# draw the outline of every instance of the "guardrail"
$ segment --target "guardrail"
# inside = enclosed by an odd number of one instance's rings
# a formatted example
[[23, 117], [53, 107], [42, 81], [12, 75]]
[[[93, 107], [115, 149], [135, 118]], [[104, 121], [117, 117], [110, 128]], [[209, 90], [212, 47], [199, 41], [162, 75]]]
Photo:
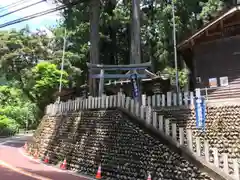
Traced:
[[34, 130], [30, 130], [20, 129], [17, 134], [32, 134], [36, 131]]

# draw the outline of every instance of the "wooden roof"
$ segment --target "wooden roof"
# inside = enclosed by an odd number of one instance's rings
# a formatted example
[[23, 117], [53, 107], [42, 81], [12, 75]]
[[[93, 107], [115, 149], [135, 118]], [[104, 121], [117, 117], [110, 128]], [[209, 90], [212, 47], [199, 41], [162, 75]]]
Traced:
[[[217, 28], [222, 29], [223, 29], [223, 23], [229, 23], [229, 19], [230, 17], [232, 18], [236, 13], [240, 12], [240, 6], [236, 6], [232, 8], [231, 9], [226, 11], [222, 13], [218, 16], [212, 21], [207, 24], [196, 32], [180, 43], [177, 46], [178, 49], [183, 49], [186, 47], [192, 46], [197, 43], [195, 43], [196, 39], [203, 38], [204, 35], [210, 36], [208, 34], [209, 31], [216, 31]], [[212, 38], [207, 38], [212, 40], [217, 37], [213, 37], [212, 35]], [[239, 21], [239, 16], [238, 18], [235, 18], [233, 19]], [[216, 33], [214, 34], [214, 33], [212, 34], [217, 35]], [[205, 38], [206, 40], [206, 37]]]

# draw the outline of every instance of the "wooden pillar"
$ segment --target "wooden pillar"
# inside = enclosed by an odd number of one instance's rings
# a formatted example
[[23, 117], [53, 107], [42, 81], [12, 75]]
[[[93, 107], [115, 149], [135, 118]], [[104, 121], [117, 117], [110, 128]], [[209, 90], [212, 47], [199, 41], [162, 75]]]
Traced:
[[[99, 29], [100, 11], [100, 0], [90, 0], [90, 63], [97, 64], [99, 64], [99, 42], [100, 38], [99, 33]], [[89, 77], [89, 87], [90, 95], [95, 96], [96, 96], [97, 92], [97, 89], [96, 80]], [[91, 69], [90, 74], [92, 74], [92, 70]]]

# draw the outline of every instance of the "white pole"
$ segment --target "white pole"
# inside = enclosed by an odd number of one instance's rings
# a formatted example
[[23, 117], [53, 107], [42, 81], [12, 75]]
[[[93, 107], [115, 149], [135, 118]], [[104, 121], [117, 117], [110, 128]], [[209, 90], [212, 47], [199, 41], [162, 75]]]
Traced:
[[176, 34], [175, 19], [175, 11], [174, 0], [171, 0], [172, 6], [172, 17], [173, 29], [173, 33], [174, 49], [174, 57], [175, 67], [176, 75], [175, 79], [176, 87], [176, 91], [178, 94], [179, 90], [179, 84], [178, 79], [179, 81], [178, 73], [178, 69], [177, 58], [177, 54], [176, 39]]
[[[59, 85], [59, 94], [61, 92], [62, 88], [62, 82], [63, 74], [64, 66], [65, 54], [66, 44], [66, 40], [67, 32], [65, 27], [64, 39], [63, 50], [62, 58], [61, 67], [61, 68], [60, 84]], [[60, 103], [60, 97], [59, 95], [58, 100]]]

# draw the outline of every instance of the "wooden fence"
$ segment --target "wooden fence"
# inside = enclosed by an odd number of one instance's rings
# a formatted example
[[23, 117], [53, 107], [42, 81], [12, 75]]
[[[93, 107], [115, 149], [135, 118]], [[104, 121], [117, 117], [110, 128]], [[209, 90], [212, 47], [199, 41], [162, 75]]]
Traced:
[[[148, 125], [152, 126], [166, 135], [171, 137], [176, 144], [188, 147], [188, 149], [196, 155], [196, 156], [204, 158], [206, 162], [210, 163], [223, 171], [234, 179], [239, 180], [239, 168], [238, 159], [234, 158], [229, 158], [228, 154], [224, 153], [220, 154], [217, 148], [209, 148], [209, 144], [207, 140], [202, 140], [198, 137], [192, 137], [192, 130], [181, 127], [177, 127], [176, 123], [172, 123], [170, 119], [164, 119], [162, 115], [158, 115], [151, 106], [144, 105], [144, 102], [142, 105], [135, 101], [131, 98], [119, 93], [116, 95], [110, 96], [94, 97], [90, 97], [87, 99], [82, 99], [78, 98], [75, 100], [70, 100], [67, 102], [62, 102], [48, 105], [46, 109], [46, 114], [52, 116], [66, 112], [91, 109], [104, 108], [109, 108], [120, 107], [125, 109], [132, 113], [132, 114], [145, 121], [147, 126]], [[169, 103], [170, 106], [170, 100]]]
[[151, 96], [146, 96], [144, 93], [142, 96], [142, 104], [146, 106], [157, 107], [162, 107], [169, 106], [167, 107], [175, 106], [179, 106], [186, 105], [184, 106], [193, 105], [194, 103], [194, 92], [181, 92], [177, 94], [177, 93], [168, 92], [165, 94], [158, 94]]

